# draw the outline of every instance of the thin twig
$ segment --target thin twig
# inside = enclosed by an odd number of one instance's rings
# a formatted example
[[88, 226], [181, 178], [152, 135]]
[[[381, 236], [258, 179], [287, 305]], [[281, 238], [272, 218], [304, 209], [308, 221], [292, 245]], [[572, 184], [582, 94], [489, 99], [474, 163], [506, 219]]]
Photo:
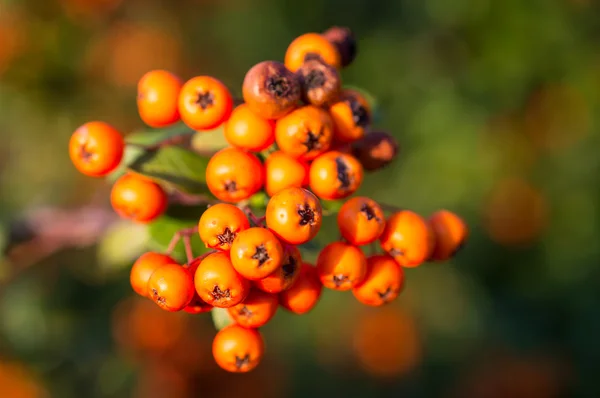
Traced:
[[[198, 232], [198, 226], [194, 226], [194, 227], [183, 229], [176, 232], [173, 236], [170, 242], [166, 251], [164, 252], [168, 255], [171, 255], [175, 249], [180, 240], [186, 237], [190, 237]], [[185, 241], [184, 244], [185, 246]]]
[[246, 205], [242, 207], [242, 209], [247, 216], [254, 225], [258, 227], [264, 227], [264, 222], [266, 218], [265, 216], [259, 217], [258, 217], [254, 214], [249, 206]]
[[192, 130], [188, 130], [179, 134], [171, 136], [165, 139], [149, 145], [132, 142], [127, 142], [127, 146], [139, 148], [148, 151], [153, 151], [162, 148], [162, 147], [178, 145], [189, 146], [191, 139], [196, 132]]
[[389, 204], [378, 202], [379, 205], [383, 211], [388, 212], [398, 212], [406, 209], [403, 208], [398, 206], [397, 206]]
[[184, 235], [182, 238], [187, 260], [188, 263], [192, 261], [193, 257], [193, 252], [191, 244], [191, 239], [190, 235]]

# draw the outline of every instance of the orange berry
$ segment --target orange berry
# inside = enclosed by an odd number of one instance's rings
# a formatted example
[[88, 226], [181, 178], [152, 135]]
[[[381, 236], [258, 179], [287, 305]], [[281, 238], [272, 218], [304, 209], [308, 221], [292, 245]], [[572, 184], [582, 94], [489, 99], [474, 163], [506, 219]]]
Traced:
[[191, 301], [194, 295], [194, 284], [192, 278], [187, 270], [179, 265], [175, 264], [165, 264], [155, 270], [148, 281], [148, 291], [152, 299], [163, 309], [174, 312], [179, 311], [186, 307]]
[[221, 150], [212, 156], [207, 166], [206, 173], [206, 183], [211, 193], [221, 201], [235, 203], [249, 198], [261, 189], [264, 183], [264, 169], [259, 159], [253, 154], [237, 148], [230, 147]]
[[163, 214], [167, 207], [168, 201], [167, 195], [160, 185], [144, 177], [132, 173], [128, 173], [120, 177], [114, 184], [111, 191], [110, 200], [113, 208], [120, 217], [142, 223], [147, 223], [157, 218]]
[[291, 42], [286, 51], [284, 61], [286, 67], [294, 73], [307, 61], [313, 59], [318, 59], [336, 68], [340, 68], [341, 64], [341, 56], [336, 46], [330, 42], [323, 36], [317, 33], [307, 33], [298, 37]]
[[[194, 287], [194, 294], [192, 299], [188, 305], [182, 310], [190, 314], [198, 314], [208, 312], [214, 307], [201, 299]], [[192, 280], [196, 279], [195, 278], [195, 274], [201, 262], [206, 256], [205, 255], [193, 260], [186, 269]]]
[[404, 272], [402, 268], [391, 256], [385, 255], [375, 255], [367, 258], [367, 269], [365, 279], [353, 289], [353, 294], [358, 301], [366, 305], [373, 306], [380, 306], [396, 299], [404, 287]]
[[228, 119], [233, 109], [233, 99], [229, 90], [220, 80], [209, 76], [197, 76], [189, 80], [182, 86], [178, 100], [178, 106], [179, 112], [184, 123], [194, 130], [209, 130], [217, 127]]
[[183, 83], [179, 77], [170, 72], [163, 70], [152, 70], [143, 75], [138, 83], [137, 90], [137, 102], [138, 112], [142, 121], [151, 127], [158, 128], [168, 126], [175, 123], [180, 120], [180, 116], [178, 106], [178, 99]]
[[315, 158], [320, 154], [329, 149], [333, 136], [333, 125], [330, 115], [324, 110], [312, 105], [308, 105], [295, 110], [278, 120], [277, 119], [275, 130], [275, 137], [278, 148], [282, 151], [295, 158], [299, 158], [303, 160], [311, 160]]
[[268, 148], [275, 142], [275, 122], [261, 117], [251, 111], [250, 107], [245, 103], [236, 107], [233, 111], [229, 119], [225, 124], [224, 135], [228, 143], [233, 146], [255, 152], [259, 152]]
[[230, 254], [232, 264], [236, 271], [249, 280], [256, 280], [264, 278], [279, 268], [283, 262], [283, 249], [282, 245], [275, 235], [266, 228], [256, 227], [252, 227], [239, 233], [232, 244]]
[[362, 183], [364, 174], [362, 166], [355, 157], [336, 151], [329, 151], [320, 156], [313, 161], [310, 167], [309, 174], [309, 185], [311, 190], [320, 198], [326, 200], [334, 200], [346, 198], [358, 190]]
[[322, 284], [326, 287], [334, 290], [343, 291], [349, 290], [355, 287], [364, 280], [367, 262], [365, 256], [361, 250], [355, 246], [342, 242], [332, 242], [323, 248], [318, 257], [316, 266], [318, 274]]
[[205, 243], [206, 247], [219, 250], [226, 251], [230, 250], [232, 243], [238, 233], [249, 228], [250, 226], [248, 219], [242, 210], [235, 205], [223, 203], [219, 203], [209, 207], [201, 216], [199, 222], [198, 227], [200, 239]]
[[268, 293], [255, 289], [254, 288], [243, 302], [233, 307], [228, 308], [229, 313], [236, 323], [245, 328], [258, 328], [263, 326], [269, 322], [274, 316], [278, 308], [279, 300], [277, 295]]
[[307, 242], [313, 239], [320, 230], [322, 222], [322, 208], [319, 200], [314, 194], [304, 188], [291, 187], [280, 191], [270, 198], [266, 208], [265, 219], [267, 227], [281, 240], [290, 244], [299, 245]]
[[69, 144], [69, 154], [72, 162], [78, 171], [85, 175], [92, 177], [102, 177], [107, 175], [116, 169], [122, 160], [125, 144], [122, 135], [114, 128], [105, 122], [93, 121], [80, 126], [71, 136]]
[[457, 215], [447, 210], [439, 210], [432, 215], [429, 220], [429, 224], [435, 235], [435, 245], [430, 259], [437, 261], [444, 261], [453, 257], [465, 244], [469, 233], [466, 223]]
[[435, 243], [435, 236], [428, 224], [422, 217], [414, 212], [407, 210], [402, 210], [393, 214], [387, 219], [385, 228], [379, 239], [382, 249], [392, 256], [401, 266], [408, 267], [414, 267], [418, 266], [424, 262], [431, 256]]
[[367, 197], [355, 197], [346, 201], [339, 210], [337, 217], [337, 223], [342, 237], [350, 243], [354, 245], [364, 245], [373, 242], [378, 239], [385, 227], [385, 217], [383, 211], [377, 202]]
[[250, 289], [250, 282], [244, 278], [234, 269], [229, 257], [229, 253], [223, 252], [217, 252], [208, 255], [203, 259], [195, 273], [194, 280], [195, 287], [199, 297], [207, 303], [215, 307], [224, 308], [235, 306], [244, 300], [248, 294]]
[[297, 72], [300, 77], [302, 88], [302, 93], [303, 101], [312, 105], [319, 106], [329, 106], [337, 101], [341, 90], [341, 78], [337, 69], [318, 60], [309, 60], [302, 65]]
[[293, 187], [300, 187], [308, 185], [308, 172], [309, 168], [307, 164], [281, 151], [277, 151], [270, 154], [265, 161], [264, 165], [265, 169], [265, 190], [268, 195], [271, 196], [286, 188]]
[[282, 63], [275, 61], [263, 61], [250, 68], [246, 74], [242, 85], [243, 99], [250, 109], [257, 115], [265, 119], [278, 119], [295, 109], [301, 98], [301, 87], [299, 77], [287, 69]]
[[169, 264], [176, 264], [176, 261], [171, 257], [164, 254], [153, 252], [147, 252], [139, 257], [134, 263], [130, 272], [130, 283], [134, 291], [142, 297], [149, 297], [148, 292], [148, 282], [153, 272], [162, 265]]
[[322, 33], [324, 37], [335, 45], [340, 53], [341, 57], [341, 66], [345, 67], [352, 63], [356, 56], [357, 50], [357, 43], [353, 33], [349, 28], [345, 27], [334, 26]]
[[337, 141], [342, 142], [352, 142], [362, 138], [365, 134], [366, 130], [370, 125], [372, 117], [370, 105], [363, 95], [358, 92], [353, 90], [346, 89], [341, 92], [339, 101], [332, 105], [329, 110], [330, 115], [334, 125], [334, 136]]
[[254, 281], [254, 286], [263, 291], [269, 293], [278, 293], [286, 290], [291, 287], [298, 277], [299, 275], [302, 262], [302, 258], [299, 249], [295, 246], [286, 244], [284, 247], [284, 252], [282, 266], [266, 277], [262, 279]]
[[305, 262], [301, 267], [299, 276], [289, 289], [284, 291], [279, 294], [280, 302], [281, 306], [293, 313], [301, 315], [307, 313], [313, 309], [321, 297], [323, 286], [321, 283], [315, 267]]
[[255, 329], [247, 329], [235, 324], [232, 324], [220, 330], [214, 338], [212, 348], [213, 356], [217, 364], [223, 369], [229, 372], [238, 373], [245, 373], [254, 369], [260, 362], [264, 354], [265, 344], [261, 333]]
[[397, 156], [399, 152], [399, 145], [395, 138], [390, 133], [383, 131], [371, 131], [358, 141], [354, 141], [351, 146], [352, 153], [359, 161], [365, 170], [370, 172], [382, 169], [390, 164]]

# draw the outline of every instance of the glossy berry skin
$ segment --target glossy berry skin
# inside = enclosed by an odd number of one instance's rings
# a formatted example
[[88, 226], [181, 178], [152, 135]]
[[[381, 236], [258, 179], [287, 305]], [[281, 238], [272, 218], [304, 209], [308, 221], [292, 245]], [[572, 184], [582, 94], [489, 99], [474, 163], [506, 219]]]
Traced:
[[339, 101], [333, 104], [329, 109], [330, 115], [334, 124], [334, 137], [336, 141], [349, 143], [360, 139], [366, 134], [366, 129], [370, 126], [372, 118], [372, 114], [370, 105], [364, 96], [357, 91], [345, 89], [341, 92]]
[[260, 117], [253, 112], [247, 104], [241, 104], [234, 109], [229, 119], [225, 124], [224, 135], [230, 145], [253, 152], [259, 152], [268, 148], [275, 142], [275, 121]]
[[364, 280], [353, 289], [353, 294], [358, 301], [366, 305], [373, 306], [381, 306], [396, 299], [401, 292], [404, 286], [404, 270], [391, 256], [385, 255], [375, 255], [367, 258], [367, 271]]
[[324, 109], [310, 105], [308, 105], [297, 109], [288, 114], [277, 121], [275, 129], [275, 137], [278, 148], [285, 153], [292, 157], [307, 161], [315, 158], [322, 153], [329, 149], [333, 136], [333, 123], [330, 116]]
[[114, 183], [111, 192], [110, 198], [112, 206], [115, 211], [120, 217], [142, 223], [147, 223], [152, 221], [162, 215], [166, 209], [168, 204], [168, 198], [161, 186], [146, 178], [135, 174], [130, 173], [122, 176]]
[[180, 117], [178, 106], [178, 99], [183, 83], [179, 77], [172, 73], [165, 70], [153, 70], [146, 73], [139, 81], [137, 87], [137, 106], [140, 117], [144, 123], [153, 128], [159, 128], [171, 125], [179, 121]]
[[218, 199], [224, 202], [236, 203], [249, 198], [261, 189], [264, 183], [264, 169], [259, 159], [253, 154], [237, 148], [230, 147], [221, 150], [212, 156], [207, 166], [206, 173], [206, 183], [211, 193]]
[[282, 151], [277, 151], [270, 154], [265, 161], [264, 165], [265, 171], [265, 190], [268, 196], [272, 196], [286, 188], [293, 187], [303, 187], [308, 185], [308, 175], [309, 167], [307, 163], [288, 155]]
[[284, 252], [282, 266], [266, 277], [259, 280], [254, 281], [254, 286], [258, 289], [268, 293], [279, 293], [288, 289], [292, 286], [299, 276], [302, 263], [301, 253], [297, 247], [292, 245], [286, 244], [284, 247]]
[[140, 256], [134, 263], [130, 272], [130, 283], [134, 291], [139, 295], [143, 297], [149, 297], [148, 290], [148, 282], [153, 272], [158, 268], [166, 264], [176, 264], [176, 261], [171, 257], [162, 253], [152, 252], [147, 252]]
[[385, 216], [379, 204], [367, 197], [353, 197], [345, 202], [340, 209], [337, 216], [337, 221], [338, 227], [343, 238], [353, 245], [365, 245], [377, 240], [382, 233], [385, 227]]
[[402, 210], [393, 214], [387, 219], [384, 231], [380, 237], [380, 244], [383, 250], [392, 256], [401, 266], [408, 267], [416, 267], [428, 260], [432, 253], [435, 243], [435, 235], [425, 219], [416, 213], [408, 210]]
[[213, 356], [217, 364], [223, 369], [229, 372], [236, 373], [245, 373], [254, 369], [260, 362], [264, 354], [265, 346], [263, 336], [258, 330], [244, 328], [236, 324], [232, 324], [220, 330], [214, 338], [212, 348]]
[[[208, 312], [214, 307], [202, 300], [195, 289], [194, 285], [194, 294], [192, 299], [188, 305], [183, 309], [184, 312], [195, 315]], [[197, 269], [202, 261], [208, 254], [208, 253], [193, 260], [188, 266], [186, 270], [190, 276], [193, 282], [194, 280]]]
[[195, 273], [194, 280], [195, 287], [199, 297], [207, 303], [215, 307], [224, 308], [235, 306], [244, 300], [250, 291], [250, 282], [244, 278], [234, 269], [229, 256], [228, 252], [217, 252], [208, 255], [203, 259]]
[[195, 130], [209, 130], [218, 127], [228, 119], [233, 109], [233, 99], [227, 87], [219, 80], [213, 77], [207, 76], [197, 76], [189, 80], [182, 86], [178, 100], [178, 107], [181, 118], [186, 125]]
[[283, 264], [283, 246], [274, 234], [266, 228], [256, 227], [252, 227], [241, 232], [237, 235], [231, 246], [230, 256], [232, 264], [236, 271], [248, 280], [258, 280], [263, 278], [274, 272]]
[[288, 311], [300, 315], [310, 312], [317, 304], [322, 294], [323, 286], [320, 281], [316, 268], [310, 264], [304, 263], [301, 268], [299, 276], [292, 286], [279, 294], [280, 301], [280, 305]]
[[286, 68], [284, 64], [276, 61], [264, 61], [255, 65], [249, 69], [244, 78], [242, 86], [243, 99], [251, 111], [262, 118], [273, 120], [281, 118], [296, 108], [301, 98], [301, 87], [299, 77]]
[[69, 153], [71, 161], [79, 172], [87, 176], [94, 177], [102, 177], [107, 175], [116, 169], [119, 165], [122, 159], [125, 145], [123, 137], [115, 128], [105, 122], [93, 121], [84, 124], [75, 130], [70, 139], [69, 144]]
[[163, 309], [173, 312], [179, 311], [185, 308], [191, 301], [194, 295], [194, 286], [192, 278], [187, 270], [179, 265], [175, 264], [165, 264], [154, 271], [148, 282], [148, 291], [153, 301]]
[[466, 223], [456, 214], [447, 210], [440, 210], [432, 214], [429, 220], [429, 224], [435, 236], [435, 245], [430, 260], [439, 261], [445, 261], [453, 257], [464, 245], [468, 238], [469, 232]]
[[252, 289], [244, 302], [232, 307], [228, 308], [229, 313], [236, 323], [245, 328], [258, 328], [263, 326], [269, 322], [274, 316], [278, 308], [279, 303], [279, 299], [277, 295], [264, 292], [256, 289]]
[[267, 227], [282, 241], [293, 245], [299, 245], [307, 242], [313, 239], [320, 230], [322, 222], [322, 208], [319, 200], [314, 194], [307, 190], [302, 188], [293, 187], [284, 189], [273, 196], [269, 201], [266, 208], [265, 219]]
[[295, 72], [303, 65], [305, 61], [312, 59], [318, 59], [336, 68], [341, 68], [341, 56], [336, 46], [326, 39], [323, 35], [316, 33], [307, 33], [297, 37], [291, 42], [286, 51], [284, 61], [287, 68], [293, 72]]
[[366, 268], [367, 264], [365, 256], [361, 250], [355, 246], [342, 242], [332, 242], [323, 248], [318, 257], [316, 266], [318, 274], [322, 284], [327, 288], [340, 291], [345, 291], [353, 288], [363, 281], [366, 274]]
[[338, 101], [341, 90], [341, 78], [337, 69], [332, 66], [315, 59], [307, 61], [300, 67], [297, 73], [300, 77], [302, 86], [302, 96], [305, 103], [321, 107], [329, 106]]
[[309, 184], [311, 191], [320, 198], [326, 200], [334, 200], [346, 198], [356, 192], [363, 182], [364, 172], [362, 166], [357, 159], [350, 155], [337, 151], [329, 151], [320, 156], [311, 163], [309, 174]]
[[230, 250], [232, 244], [237, 234], [249, 228], [250, 226], [249, 221], [244, 212], [235, 205], [224, 203], [218, 203], [209, 207], [201, 216], [198, 225], [200, 239], [204, 242], [207, 248], [226, 251]]

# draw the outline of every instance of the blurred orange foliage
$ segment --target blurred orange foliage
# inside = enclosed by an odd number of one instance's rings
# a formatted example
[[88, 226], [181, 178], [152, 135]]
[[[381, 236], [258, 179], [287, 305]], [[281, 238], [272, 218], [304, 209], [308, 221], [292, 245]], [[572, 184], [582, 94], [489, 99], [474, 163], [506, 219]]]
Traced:
[[4, 72], [10, 65], [15, 58], [22, 53], [27, 44], [27, 32], [26, 16], [20, 11], [0, 5], [0, 74]]
[[18, 363], [6, 362], [0, 362], [0, 397], [13, 398], [44, 398], [49, 396], [42, 386], [25, 367]]

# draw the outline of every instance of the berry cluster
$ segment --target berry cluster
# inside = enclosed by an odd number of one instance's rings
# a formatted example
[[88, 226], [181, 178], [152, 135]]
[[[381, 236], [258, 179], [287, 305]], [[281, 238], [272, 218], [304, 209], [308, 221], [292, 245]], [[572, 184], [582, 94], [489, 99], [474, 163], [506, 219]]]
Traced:
[[[351, 291], [358, 301], [370, 306], [380, 306], [397, 298], [404, 286], [403, 267], [415, 267], [427, 261], [445, 261], [452, 257], [467, 239], [468, 230], [461, 218], [444, 209], [426, 219], [414, 212], [379, 203], [365, 196], [352, 196], [362, 184], [365, 173], [378, 170], [390, 163], [399, 149], [391, 134], [371, 130], [373, 111], [370, 103], [360, 91], [343, 87], [339, 71], [353, 61], [357, 46], [352, 33], [346, 28], [334, 27], [321, 34], [310, 33], [299, 36], [288, 46], [284, 62], [263, 61], [249, 69], [242, 84], [243, 100], [236, 101], [227, 87], [215, 77], [199, 76], [184, 82], [172, 73], [160, 70], [150, 71], [139, 81], [137, 102], [140, 117], [149, 127], [162, 128], [181, 121], [197, 134], [221, 127], [229, 146], [213, 154], [206, 166], [206, 184], [210, 202], [196, 226], [179, 232], [173, 242], [183, 239], [189, 261], [183, 267], [171, 257], [172, 244], [166, 253], [149, 252], [141, 256], [131, 268], [130, 280], [135, 293], [151, 299], [163, 309], [197, 314], [224, 308], [232, 322], [217, 333], [213, 343], [213, 354], [220, 367], [231, 372], [247, 372], [256, 367], [262, 358], [265, 343], [259, 329], [271, 320], [280, 306], [295, 314], [306, 314], [316, 305], [324, 288], [340, 291]], [[76, 130], [70, 141], [70, 157], [81, 173], [97, 177], [109, 175], [121, 163], [126, 142], [118, 131], [104, 122], [90, 122]], [[111, 202], [116, 212], [126, 219], [149, 223], [165, 212], [169, 201], [165, 187], [158, 181], [130, 171], [119, 178], [112, 187]], [[315, 266], [303, 261], [301, 251], [320, 231], [324, 214], [323, 201], [342, 201], [336, 215], [340, 236], [321, 248]], [[248, 205], [249, 199], [262, 192], [269, 197], [262, 216], [257, 215]], [[196, 233], [210, 251], [194, 259], [189, 240]], [[366, 256], [360, 247], [371, 245], [372, 255]], [[378, 241], [381, 252], [374, 250]]]

